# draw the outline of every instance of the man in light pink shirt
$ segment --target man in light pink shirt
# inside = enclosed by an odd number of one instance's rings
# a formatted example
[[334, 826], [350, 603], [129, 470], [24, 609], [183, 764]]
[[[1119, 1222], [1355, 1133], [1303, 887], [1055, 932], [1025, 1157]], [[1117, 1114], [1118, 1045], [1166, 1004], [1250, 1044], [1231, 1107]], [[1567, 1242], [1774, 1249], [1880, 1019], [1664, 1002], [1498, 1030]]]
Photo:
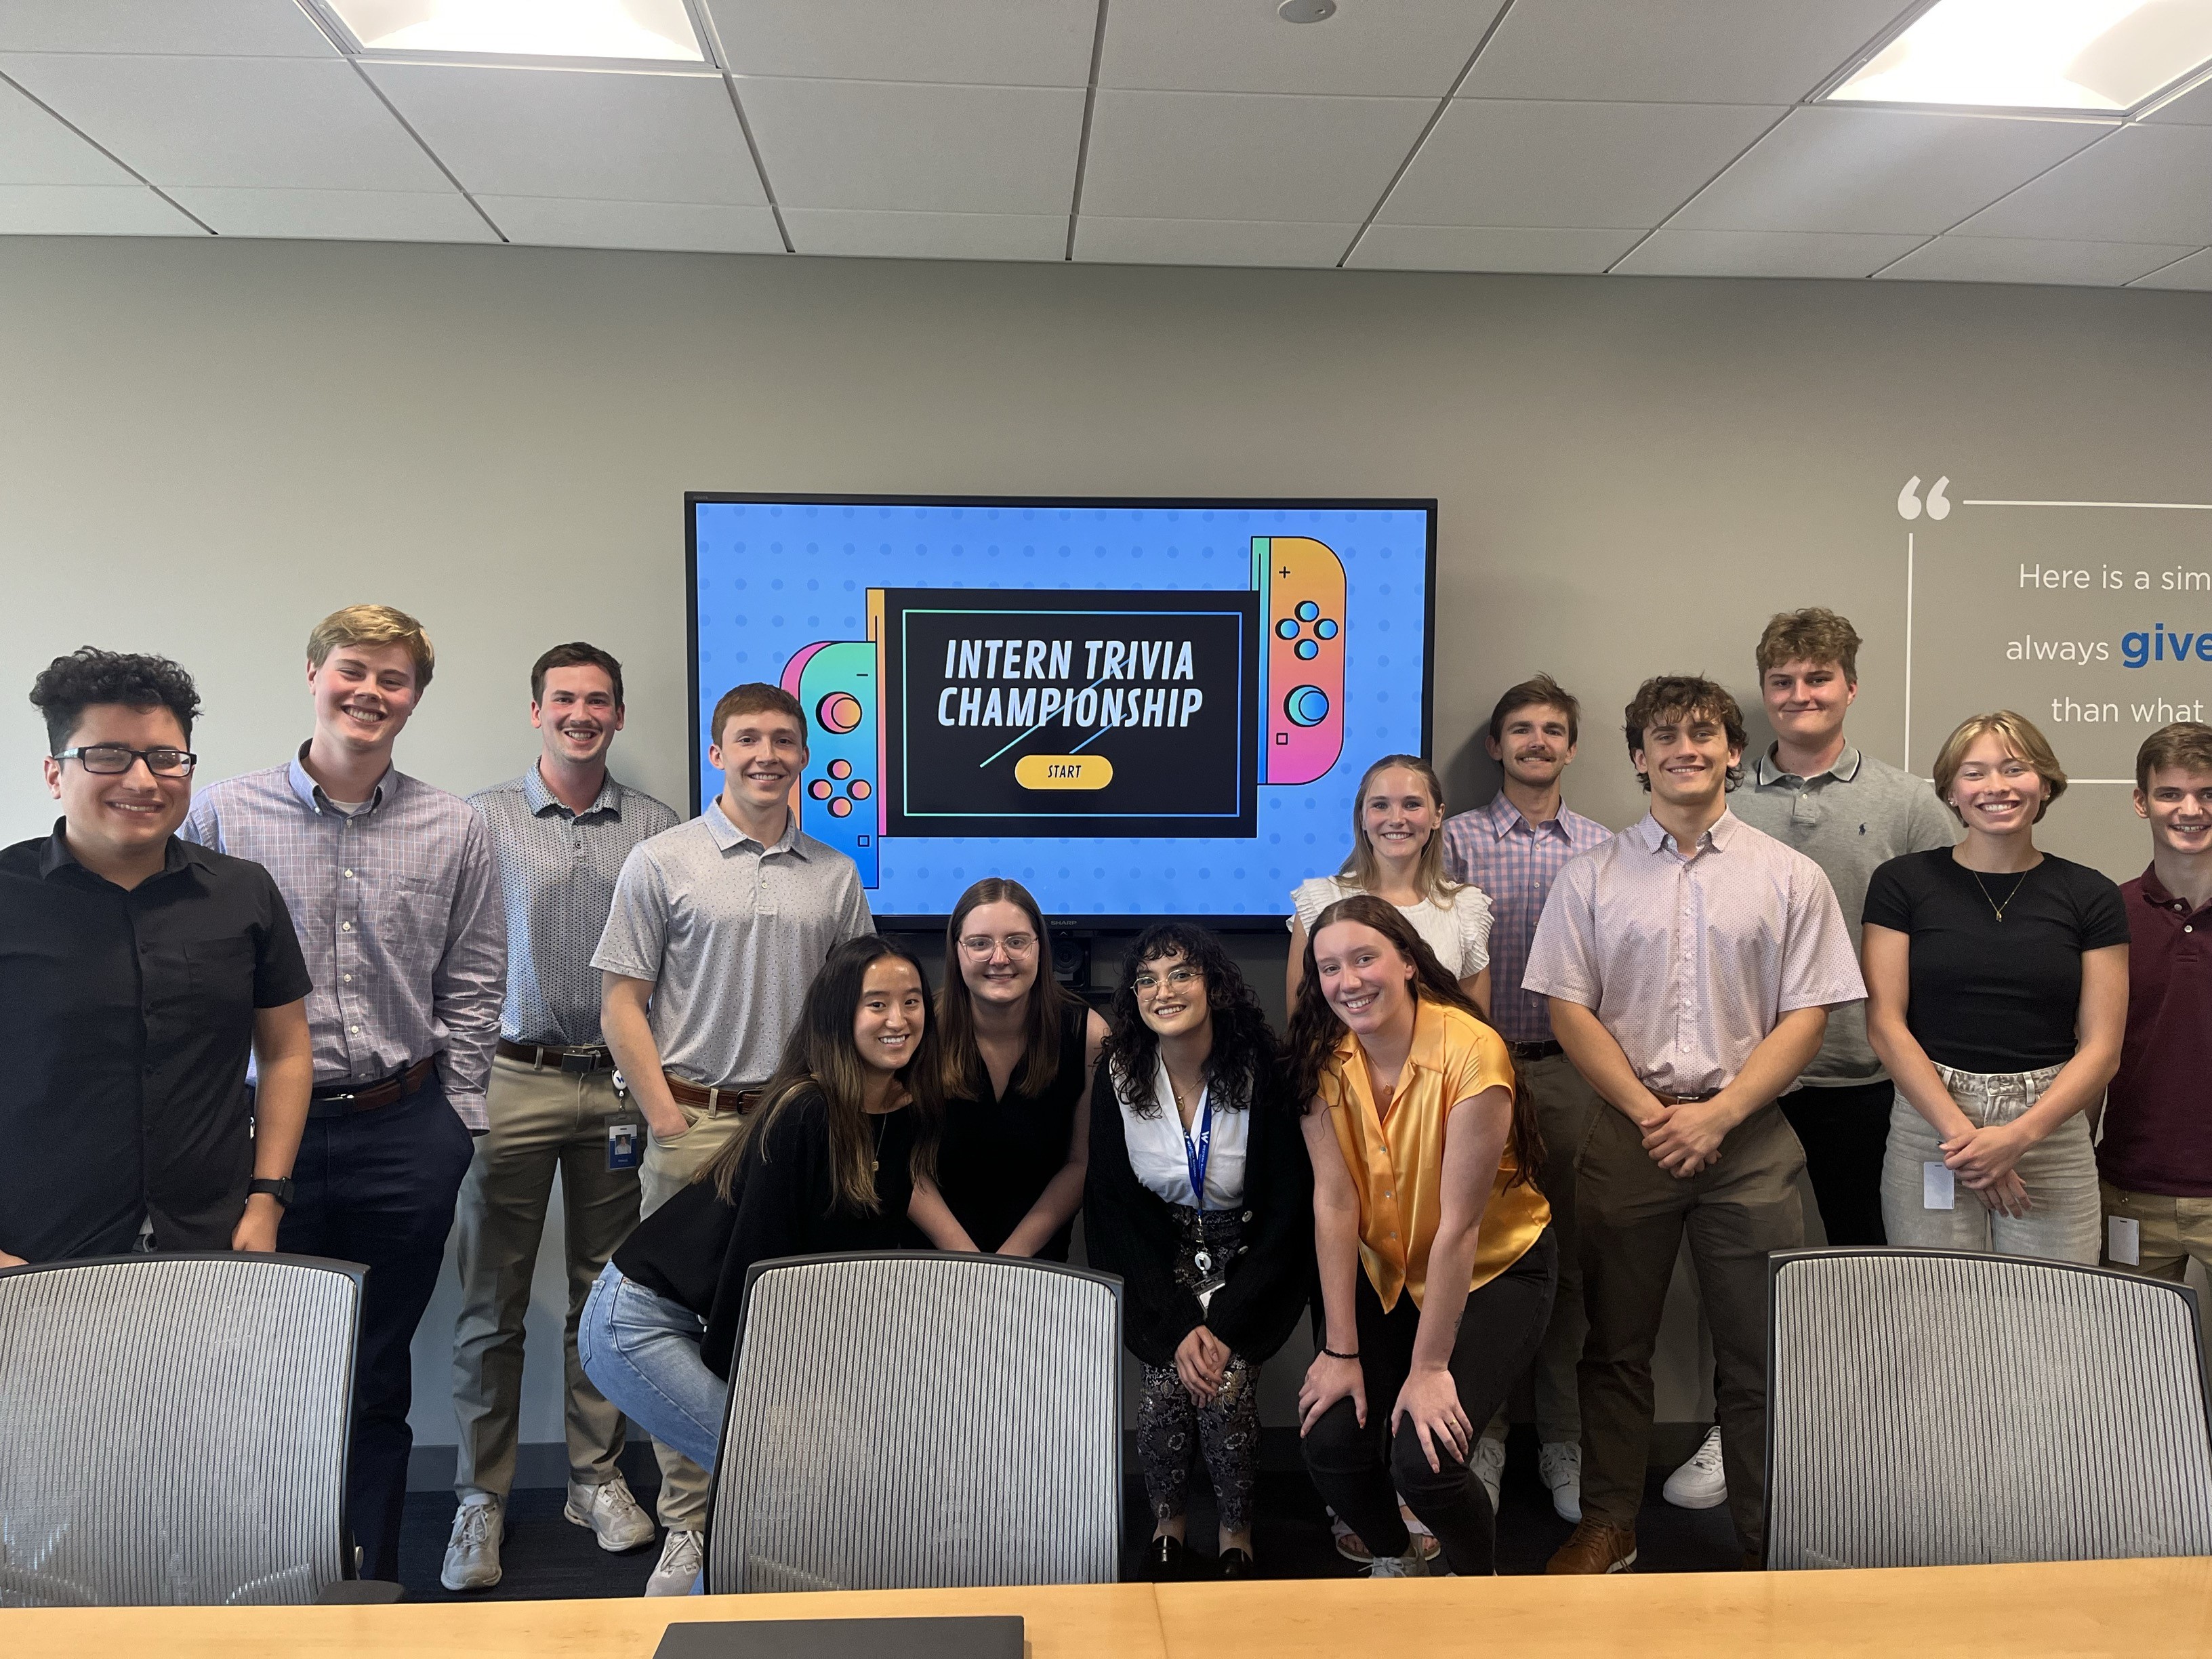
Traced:
[[1725, 688], [1699, 678], [1648, 679], [1626, 712], [1627, 747], [1652, 804], [1647, 817], [1561, 869], [1534, 933], [1523, 988], [1549, 997], [1554, 1033], [1575, 1066], [1609, 1104], [1584, 1141], [1577, 1165], [1579, 1242], [1589, 1329], [1577, 1374], [1583, 1424], [1583, 1522], [1547, 1567], [1553, 1573], [1607, 1573], [1632, 1565], [1654, 1407], [1650, 1363], [1677, 1250], [1686, 1234], [1713, 1340], [1732, 1515], [1747, 1565], [1758, 1565], [1763, 1552], [1767, 1254], [1805, 1241], [1797, 1180], [1804, 1154], [1776, 1102], [1820, 1049], [1830, 1009], [1864, 999], [1864, 987], [1840, 908], [1826, 878], [1810, 859], [1736, 819], [1726, 806], [1747, 741], [1739, 706]]

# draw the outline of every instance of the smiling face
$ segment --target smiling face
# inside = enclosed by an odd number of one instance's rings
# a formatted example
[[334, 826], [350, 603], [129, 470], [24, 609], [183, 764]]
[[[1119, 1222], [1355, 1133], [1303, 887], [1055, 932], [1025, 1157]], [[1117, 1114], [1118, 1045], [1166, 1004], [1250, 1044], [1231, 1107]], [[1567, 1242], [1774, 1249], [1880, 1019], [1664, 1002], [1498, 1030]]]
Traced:
[[1950, 799], [1966, 828], [1996, 836], [2024, 831], [2033, 824], [2049, 792], [2049, 786], [2028, 762], [2012, 751], [2000, 734], [1991, 732], [1977, 738], [1961, 757], [1951, 784]]
[[1325, 926], [1314, 939], [1315, 969], [1325, 1000], [1346, 1027], [1364, 1037], [1411, 1015], [1415, 968], [1382, 933], [1360, 922], [1343, 921]]
[[1140, 964], [1132, 981], [1139, 1015], [1147, 1027], [1160, 1037], [1178, 1037], [1199, 1032], [1209, 1025], [1211, 1018], [1206, 982], [1201, 971], [1178, 950], [1148, 959]]
[[1571, 723], [1566, 711], [1551, 705], [1537, 704], [1515, 709], [1504, 719], [1501, 738], [1485, 738], [1490, 757], [1498, 763], [1508, 778], [1528, 787], [1540, 790], [1552, 787], [1575, 756], [1577, 746], [1570, 738]]
[[726, 719], [718, 741], [709, 747], [709, 763], [725, 774], [726, 790], [738, 803], [756, 814], [769, 811], [787, 797], [791, 787], [807, 763], [808, 751], [803, 725], [787, 712], [776, 708], [734, 713]]
[[864, 1065], [878, 1072], [894, 1073], [908, 1064], [921, 1042], [927, 1019], [927, 992], [913, 964], [901, 957], [886, 956], [872, 962], [866, 969], [854, 1020], [854, 1041]]
[[[183, 820], [191, 802], [191, 777], [154, 776], [143, 760], [134, 759], [127, 773], [104, 775], [88, 772], [79, 760], [60, 761], [48, 757], [44, 768], [50, 793], [63, 804], [67, 842], [80, 861], [118, 862], [144, 855], [164, 845]], [[163, 706], [138, 710], [118, 703], [88, 706], [64, 747], [86, 747], [109, 743], [142, 750], [189, 747], [175, 713]]]
[[1777, 665], [1762, 674], [1761, 691], [1770, 721], [1779, 738], [1795, 747], [1818, 751], [1834, 742], [1842, 730], [1846, 713], [1857, 695], [1857, 688], [1837, 664], [1799, 660]]
[[2149, 775], [2148, 790], [2136, 790], [2133, 796], [2136, 811], [2150, 822], [2155, 847], [2188, 858], [2212, 852], [2212, 772], [2182, 767], [2154, 769]]
[[310, 664], [306, 673], [314, 705], [317, 736], [358, 759], [387, 753], [415, 708], [419, 697], [414, 660], [405, 645], [337, 645], [320, 665]]
[[1726, 790], [1728, 771], [1741, 762], [1741, 750], [1730, 744], [1724, 724], [1717, 719], [1693, 712], [1663, 715], [1644, 727], [1643, 747], [1634, 751], [1632, 759], [1638, 772], [1649, 779], [1653, 798], [1673, 806], [1693, 809], [1708, 805]]
[[615, 702], [612, 679], [606, 671], [594, 665], [549, 668], [544, 675], [542, 699], [531, 704], [532, 721], [542, 734], [544, 751], [548, 759], [571, 765], [587, 766], [603, 760], [616, 732], [623, 729], [624, 710]]
[[959, 969], [965, 987], [976, 1001], [1005, 1007], [1020, 1003], [1037, 981], [1041, 945], [1036, 927], [1023, 907], [1004, 900], [977, 905], [963, 918], [958, 932]]
[[1420, 775], [1407, 767], [1388, 767], [1369, 779], [1360, 805], [1362, 829], [1378, 858], [1401, 861], [1417, 857], [1440, 824], [1440, 808]]

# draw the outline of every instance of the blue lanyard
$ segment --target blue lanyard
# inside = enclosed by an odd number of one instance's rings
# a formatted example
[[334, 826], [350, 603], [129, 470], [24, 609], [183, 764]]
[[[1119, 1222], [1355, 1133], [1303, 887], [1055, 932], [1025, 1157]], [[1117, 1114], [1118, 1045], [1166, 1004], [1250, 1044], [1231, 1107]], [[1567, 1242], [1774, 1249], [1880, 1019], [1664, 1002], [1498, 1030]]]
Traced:
[[1212, 1109], [1209, 1091], [1203, 1100], [1199, 1138], [1194, 1146], [1188, 1128], [1182, 1130], [1188, 1170], [1196, 1209], [1205, 1211], [1205, 1182], [1210, 1156]]

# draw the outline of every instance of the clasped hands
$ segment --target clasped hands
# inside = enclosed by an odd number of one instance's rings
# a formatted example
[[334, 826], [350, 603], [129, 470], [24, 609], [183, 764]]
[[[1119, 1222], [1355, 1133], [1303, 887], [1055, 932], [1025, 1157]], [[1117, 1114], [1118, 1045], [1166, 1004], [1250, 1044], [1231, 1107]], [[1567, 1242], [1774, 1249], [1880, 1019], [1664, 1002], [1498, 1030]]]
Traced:
[[1991, 1211], [2016, 1218], [2027, 1215], [2032, 1206], [2015, 1166], [2031, 1144], [2031, 1137], [2016, 1123], [1966, 1128], [1940, 1143], [1945, 1165]]
[[1231, 1348], [1202, 1324], [1194, 1328], [1182, 1340], [1175, 1352], [1175, 1365], [1180, 1379], [1194, 1401], [1202, 1405], [1211, 1404], [1218, 1395], [1231, 1355]]
[[1668, 1105], [1653, 1097], [1656, 1115], [1639, 1121], [1642, 1143], [1650, 1158], [1669, 1175], [1686, 1180], [1718, 1161], [1723, 1139], [1735, 1124], [1723, 1094], [1705, 1101]]

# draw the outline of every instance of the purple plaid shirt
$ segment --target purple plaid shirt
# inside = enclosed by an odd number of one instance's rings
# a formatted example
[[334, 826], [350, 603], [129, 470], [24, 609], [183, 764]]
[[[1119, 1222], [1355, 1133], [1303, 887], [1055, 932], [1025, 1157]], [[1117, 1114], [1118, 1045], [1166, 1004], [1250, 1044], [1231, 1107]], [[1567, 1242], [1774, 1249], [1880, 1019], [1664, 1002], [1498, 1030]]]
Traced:
[[1571, 856], [1601, 845], [1612, 833], [1601, 824], [1563, 807], [1556, 819], [1533, 826], [1501, 792], [1488, 805], [1449, 817], [1443, 830], [1445, 872], [1454, 879], [1479, 888], [1490, 902], [1492, 1023], [1511, 1042], [1545, 1042], [1553, 1037], [1547, 998], [1522, 989], [1522, 983], [1531, 942], [1553, 880]]

